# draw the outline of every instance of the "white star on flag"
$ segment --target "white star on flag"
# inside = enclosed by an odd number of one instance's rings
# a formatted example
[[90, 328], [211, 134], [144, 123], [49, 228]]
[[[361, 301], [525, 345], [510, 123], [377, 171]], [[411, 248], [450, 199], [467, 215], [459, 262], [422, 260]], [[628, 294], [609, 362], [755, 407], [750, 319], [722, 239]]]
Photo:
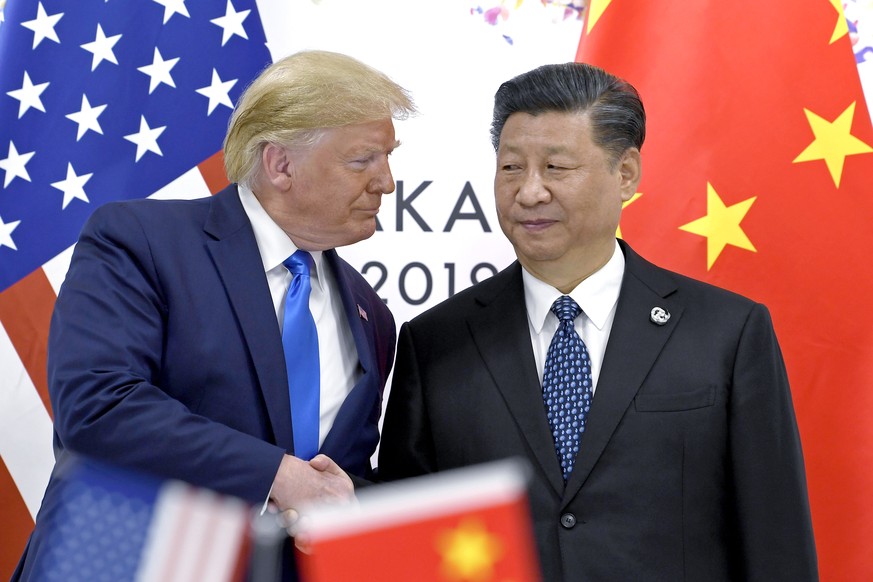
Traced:
[[124, 139], [132, 142], [137, 145], [136, 159], [137, 163], [146, 151], [150, 151], [163, 157], [163, 153], [157, 143], [157, 139], [165, 130], [166, 126], [155, 128], [150, 128], [144, 116], [141, 116], [140, 130], [136, 133], [124, 136]]
[[158, 85], [162, 82], [174, 88], [176, 87], [170, 72], [180, 59], [176, 58], [164, 60], [161, 55], [159, 49], [155, 46], [154, 53], [153, 63], [137, 69], [150, 77], [150, 81], [149, 94], [151, 94]]
[[13, 142], [10, 141], [8, 157], [0, 161], [0, 169], [5, 170], [4, 188], [8, 186], [16, 176], [30, 182], [31, 179], [26, 169], [26, 165], [33, 156], [35, 152], [19, 154]]
[[79, 111], [65, 116], [78, 124], [77, 141], [81, 139], [88, 130], [91, 130], [102, 135], [103, 131], [97, 119], [107, 106], [106, 104], [93, 107], [91, 106], [86, 95], [82, 95], [82, 105]]
[[228, 0], [225, 16], [214, 19], [210, 21], [223, 29], [222, 46], [224, 46], [231, 37], [235, 34], [240, 36], [245, 39], [249, 39], [243, 26], [243, 22], [251, 11], [245, 10], [236, 12], [230, 0]]
[[238, 79], [234, 79], [224, 82], [222, 82], [216, 70], [213, 67], [211, 85], [196, 90], [197, 93], [206, 96], [209, 100], [208, 110], [207, 115], [211, 114], [218, 105], [222, 104], [233, 110], [233, 104], [228, 94], [231, 89], [236, 83]]
[[101, 25], [98, 22], [97, 26], [96, 37], [94, 41], [82, 45], [80, 47], [93, 54], [91, 71], [94, 71], [101, 62], [105, 60], [117, 65], [118, 62], [114, 53], [113, 48], [122, 35], [120, 34], [110, 37], [106, 37]]
[[8, 223], [4, 223], [1, 216], [0, 218], [0, 248], [5, 246], [17, 251], [17, 248], [12, 239], [11, 234], [22, 221], [15, 221]]
[[44, 90], [49, 86], [49, 82], [34, 85], [31, 80], [28, 73], [24, 71], [23, 84], [21, 89], [10, 91], [7, 94], [15, 99], [20, 101], [18, 118], [20, 119], [28, 109], [32, 107], [45, 113], [45, 109], [40, 97]]
[[74, 198], [86, 202], [90, 202], [84, 190], [84, 186], [93, 175], [92, 173], [77, 176], [71, 163], [68, 163], [66, 178], [65, 180], [52, 183], [51, 186], [63, 192], [64, 196], [61, 209], [65, 209]]
[[163, 23], [166, 24], [173, 15], [178, 13], [186, 17], [191, 18], [185, 5], [185, 0], [153, 0], [158, 4], [164, 6], [164, 10]]
[[34, 32], [34, 36], [32, 48], [35, 50], [42, 40], [48, 39], [60, 44], [60, 41], [54, 28], [57, 23], [65, 13], [59, 13], [52, 15], [47, 14], [41, 2], [38, 5], [36, 19], [20, 23], [22, 26], [31, 30]]

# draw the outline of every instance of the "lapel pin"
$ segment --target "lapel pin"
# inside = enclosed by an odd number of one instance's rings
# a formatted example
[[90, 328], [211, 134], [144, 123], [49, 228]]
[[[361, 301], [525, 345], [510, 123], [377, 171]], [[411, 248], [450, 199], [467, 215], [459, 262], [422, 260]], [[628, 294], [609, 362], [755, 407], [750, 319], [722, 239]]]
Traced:
[[368, 321], [368, 316], [366, 312], [360, 305], [361, 304], [357, 304], [357, 307], [359, 315], [363, 320]]
[[663, 308], [659, 307], [654, 307], [650, 313], [650, 320], [655, 324], [661, 326], [665, 325], [669, 320], [671, 316], [669, 312]]

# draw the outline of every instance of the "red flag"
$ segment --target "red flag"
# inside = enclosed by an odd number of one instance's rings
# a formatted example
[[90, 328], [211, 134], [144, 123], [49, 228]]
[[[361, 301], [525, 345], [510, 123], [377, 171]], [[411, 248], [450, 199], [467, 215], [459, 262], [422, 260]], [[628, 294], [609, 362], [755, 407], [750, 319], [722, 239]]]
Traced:
[[873, 279], [865, 273], [873, 245], [873, 186], [873, 132], [840, 3], [835, 0], [803, 0], [787, 3], [742, 0], [738, 2], [631, 2], [627, 0], [593, 0], [576, 59], [594, 64], [631, 82], [641, 93], [649, 121], [640, 192], [624, 209], [620, 234], [645, 257], [663, 266], [737, 291], [769, 306], [788, 368], [804, 448], [821, 580], [860, 580], [873, 578], [873, 557], [866, 546], [873, 537], [873, 421], [873, 301]]
[[482, 582], [497, 581], [532, 582], [540, 580], [535, 554], [523, 472], [517, 464], [507, 461], [467, 468], [366, 489], [359, 494], [359, 504], [351, 508], [322, 508], [312, 512], [306, 532], [311, 541], [311, 553], [298, 558], [304, 582], [320, 582], [360, 579], [362, 564], [377, 564], [377, 579], [385, 582], [414, 580], [418, 582]]

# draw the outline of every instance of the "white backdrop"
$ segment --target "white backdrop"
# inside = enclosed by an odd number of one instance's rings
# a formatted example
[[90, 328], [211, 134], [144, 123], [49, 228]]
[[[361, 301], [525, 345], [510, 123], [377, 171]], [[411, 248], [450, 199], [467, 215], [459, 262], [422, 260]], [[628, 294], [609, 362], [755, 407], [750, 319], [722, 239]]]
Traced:
[[258, 2], [273, 60], [302, 49], [323, 49], [347, 53], [381, 70], [410, 91], [421, 113], [414, 118], [396, 123], [397, 137], [403, 143], [390, 158], [398, 190], [385, 198], [378, 218], [383, 229], [368, 240], [338, 251], [365, 275], [387, 302], [399, 324], [469, 285], [474, 276], [481, 280], [512, 262], [514, 255], [497, 222], [493, 201], [494, 154], [489, 135], [493, 94], [502, 81], [543, 63], [573, 61], [583, 23], [577, 19], [563, 20], [563, 8], [528, 0], [492, 25], [470, 8], [476, 4], [455, 0], [436, 2], [389, 0], [369, 3], [354, 0], [292, 1], [270, 0]]

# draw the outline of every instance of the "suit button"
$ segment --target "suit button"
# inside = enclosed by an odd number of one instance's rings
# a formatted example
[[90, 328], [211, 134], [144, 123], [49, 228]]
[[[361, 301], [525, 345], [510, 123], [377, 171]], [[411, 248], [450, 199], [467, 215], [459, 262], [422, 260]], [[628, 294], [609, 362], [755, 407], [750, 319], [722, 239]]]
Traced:
[[560, 522], [563, 527], [567, 529], [572, 529], [576, 524], [577, 520], [574, 514], [570, 513], [565, 513], [560, 517]]

